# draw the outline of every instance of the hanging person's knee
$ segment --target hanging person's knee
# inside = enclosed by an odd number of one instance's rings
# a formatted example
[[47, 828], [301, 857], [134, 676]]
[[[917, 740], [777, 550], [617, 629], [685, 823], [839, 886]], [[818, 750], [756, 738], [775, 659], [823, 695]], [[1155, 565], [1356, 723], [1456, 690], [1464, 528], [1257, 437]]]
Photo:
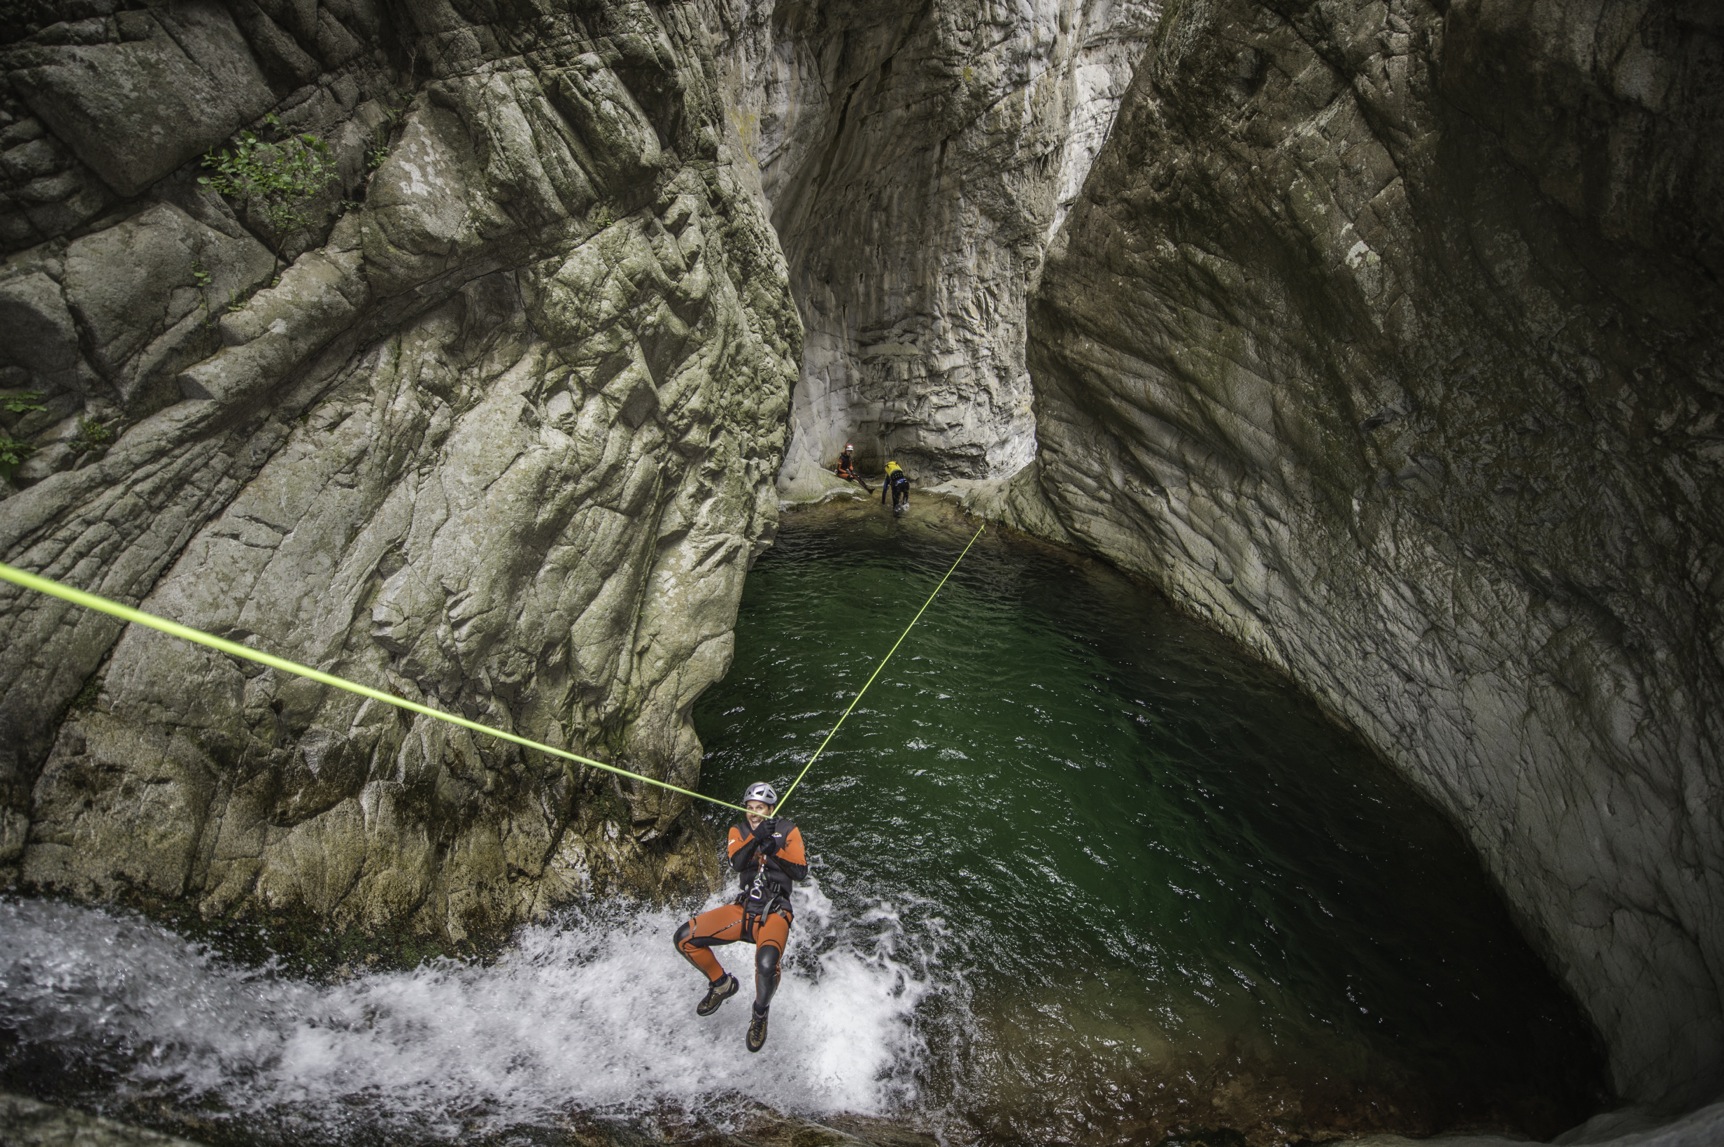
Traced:
[[761, 945], [757, 947], [756, 964], [756, 1009], [763, 1012], [769, 1005], [778, 985], [780, 977], [780, 951], [776, 946]]

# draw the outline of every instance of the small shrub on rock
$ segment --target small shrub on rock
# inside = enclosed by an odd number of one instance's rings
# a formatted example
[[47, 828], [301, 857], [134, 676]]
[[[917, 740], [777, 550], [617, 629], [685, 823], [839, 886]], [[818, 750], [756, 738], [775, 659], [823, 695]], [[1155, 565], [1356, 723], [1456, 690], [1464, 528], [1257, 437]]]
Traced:
[[[251, 130], [242, 131], [233, 150], [225, 148], [205, 154], [202, 164], [213, 172], [198, 181], [240, 205], [269, 228], [278, 241], [315, 222], [307, 211], [314, 199], [338, 177], [338, 169], [327, 142], [313, 133], [288, 133], [275, 140], [264, 140]], [[263, 120], [266, 127], [279, 132], [280, 122], [272, 113]]]

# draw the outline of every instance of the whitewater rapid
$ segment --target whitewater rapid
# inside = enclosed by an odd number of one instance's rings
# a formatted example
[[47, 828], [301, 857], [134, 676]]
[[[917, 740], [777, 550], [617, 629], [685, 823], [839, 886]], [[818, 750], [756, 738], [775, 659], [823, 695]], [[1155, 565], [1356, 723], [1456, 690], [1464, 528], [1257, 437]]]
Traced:
[[[929, 1046], [920, 1008], [936, 993], [937, 939], [909, 937], [897, 912], [885, 904], [854, 914], [838, 911], [815, 882], [798, 893], [799, 907], [766, 1049], [753, 1056], [742, 1045], [749, 1009], [747, 991], [707, 1020], [693, 1014], [705, 982], [673, 949], [671, 937], [683, 913], [635, 906], [569, 914], [519, 931], [506, 951], [490, 962], [432, 961], [412, 970], [365, 973], [339, 983], [312, 982], [234, 963], [138, 917], [56, 902], [0, 898], [0, 1025], [11, 1037], [9, 1072], [21, 1057], [56, 1062], [123, 1102], [154, 1098], [332, 1139], [355, 1127], [448, 1138], [554, 1121], [571, 1112], [624, 1115], [669, 1109], [703, 1113], [738, 1097], [794, 1114], [888, 1115], [917, 1104]], [[735, 944], [718, 954], [751, 988], [753, 947]]]

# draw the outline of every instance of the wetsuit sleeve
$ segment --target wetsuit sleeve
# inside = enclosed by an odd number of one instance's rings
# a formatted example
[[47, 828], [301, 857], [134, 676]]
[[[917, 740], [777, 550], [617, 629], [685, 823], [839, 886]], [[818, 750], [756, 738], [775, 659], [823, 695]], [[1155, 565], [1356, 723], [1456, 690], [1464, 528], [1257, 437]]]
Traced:
[[751, 861], [758, 846], [758, 841], [749, 833], [745, 833], [738, 826], [732, 825], [729, 831], [727, 843], [727, 853], [730, 864], [734, 870], [740, 871]]
[[796, 882], [807, 879], [808, 869], [807, 855], [799, 828], [792, 826], [785, 835], [778, 851], [770, 856], [767, 863], [768, 868], [778, 870]]

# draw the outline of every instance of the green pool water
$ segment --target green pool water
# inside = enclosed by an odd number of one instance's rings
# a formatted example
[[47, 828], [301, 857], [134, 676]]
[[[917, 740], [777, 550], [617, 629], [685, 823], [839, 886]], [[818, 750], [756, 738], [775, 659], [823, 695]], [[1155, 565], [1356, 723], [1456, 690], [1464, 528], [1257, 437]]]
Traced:
[[[1456, 830], [1405, 782], [1283, 680], [1105, 565], [987, 531], [843, 726], [785, 810], [809, 839], [820, 887], [840, 916], [892, 915], [938, 985], [917, 1014], [923, 1057], [912, 1117], [938, 1121], [953, 1138], [992, 1142], [1157, 1142], [1169, 1135], [1238, 1135], [1255, 1144], [1347, 1130], [1493, 1128], [1546, 1135], [1586, 1118], [1605, 1098], [1596, 1039], [1526, 943]], [[750, 575], [740, 612], [734, 668], [696, 707], [707, 791], [732, 799], [754, 778], [784, 786], [796, 775], [963, 546], [975, 524], [922, 503], [900, 520], [858, 503], [793, 513]]]

